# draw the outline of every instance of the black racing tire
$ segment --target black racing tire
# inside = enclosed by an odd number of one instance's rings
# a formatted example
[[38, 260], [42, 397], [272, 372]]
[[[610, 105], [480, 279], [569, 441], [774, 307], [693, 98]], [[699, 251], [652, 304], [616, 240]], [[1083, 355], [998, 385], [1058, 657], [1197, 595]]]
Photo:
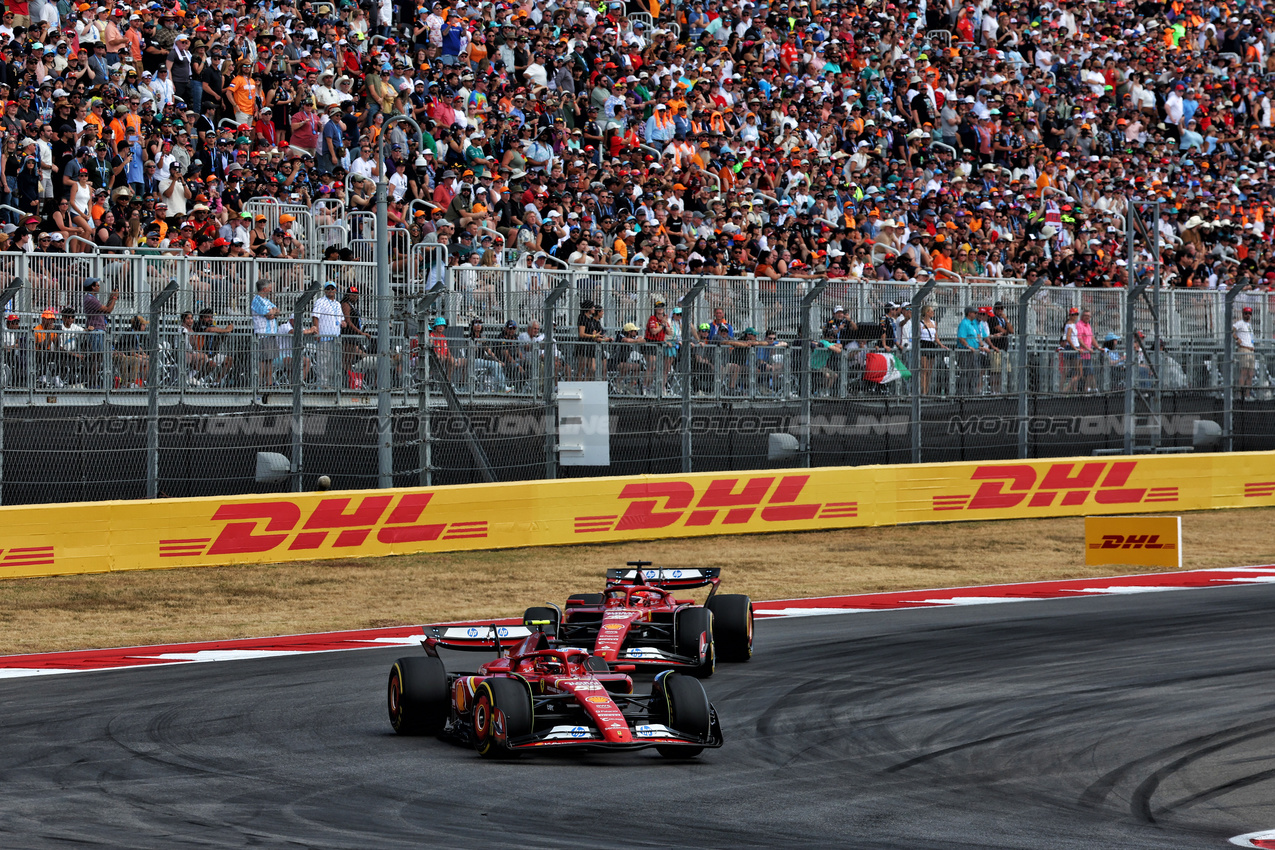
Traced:
[[[658, 720], [673, 730], [706, 741], [711, 733], [711, 711], [709, 701], [703, 686], [698, 680], [673, 672], [659, 676], [656, 683], [657, 697], [653, 702], [653, 715], [658, 715]], [[666, 758], [691, 758], [700, 754], [704, 747], [670, 746], [657, 746], [657, 751]]]
[[552, 638], [557, 636], [559, 623], [559, 615], [556, 609], [545, 606], [535, 606], [525, 610], [523, 618], [523, 624], [534, 633], [537, 627], [532, 625], [532, 622], [547, 620], [552, 624], [545, 627], [545, 634]]
[[398, 735], [437, 735], [443, 731], [450, 709], [450, 691], [446, 671], [441, 660], [430, 656], [400, 657], [392, 667], [389, 675], [387, 700], [390, 723]]
[[526, 682], [518, 678], [494, 677], [483, 680], [475, 689], [471, 720], [474, 736], [475, 747], [481, 756], [488, 758], [508, 757], [514, 754], [500, 741], [497, 731], [496, 711], [503, 713], [506, 739], [530, 734], [533, 728], [533, 709], [531, 692]]
[[703, 662], [694, 667], [684, 669], [696, 678], [707, 678], [713, 675], [715, 668], [715, 649], [713, 615], [710, 610], [700, 607], [690, 607], [679, 610], [675, 616], [675, 642], [677, 655], [699, 658], [700, 634], [707, 633], [707, 650]]
[[567, 606], [599, 606], [604, 604], [605, 598], [603, 593], [583, 593], [570, 595], [567, 600]]
[[713, 613], [713, 621], [715, 648], [721, 660], [732, 662], [745, 662], [751, 659], [754, 621], [753, 607], [749, 596], [740, 594], [713, 595], [704, 606]]

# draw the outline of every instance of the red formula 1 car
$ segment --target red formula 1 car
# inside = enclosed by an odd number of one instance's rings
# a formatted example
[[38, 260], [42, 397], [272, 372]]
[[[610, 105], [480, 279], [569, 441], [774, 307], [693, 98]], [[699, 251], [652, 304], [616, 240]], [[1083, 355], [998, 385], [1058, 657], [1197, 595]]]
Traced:
[[[654, 747], [665, 757], [687, 758], [723, 744], [717, 714], [699, 681], [667, 670], [655, 677], [650, 694], [634, 694], [629, 664], [613, 670], [605, 660], [556, 641], [544, 630], [553, 624], [543, 619], [521, 627], [473, 626], [426, 627], [425, 655], [397, 659], [388, 678], [388, 705], [391, 724], [398, 734], [435, 734], [473, 745], [484, 758], [548, 749], [626, 750]], [[447, 673], [437, 649], [494, 650], [498, 656], [471, 673]], [[519, 641], [511, 645], [501, 642], [503, 638]]]
[[[593, 655], [609, 662], [659, 668], [682, 668], [701, 679], [712, 675], [716, 661], [748, 661], [752, 654], [753, 610], [748, 595], [716, 593], [720, 582], [720, 568], [649, 569], [651, 562], [637, 561], [627, 563], [628, 569], [608, 569], [606, 590], [601, 593], [571, 595], [563, 612], [551, 607], [528, 608], [524, 619], [549, 619], [563, 643], [593, 646]], [[674, 598], [670, 590], [684, 590], [709, 586], [711, 590], [703, 607], [690, 600]]]

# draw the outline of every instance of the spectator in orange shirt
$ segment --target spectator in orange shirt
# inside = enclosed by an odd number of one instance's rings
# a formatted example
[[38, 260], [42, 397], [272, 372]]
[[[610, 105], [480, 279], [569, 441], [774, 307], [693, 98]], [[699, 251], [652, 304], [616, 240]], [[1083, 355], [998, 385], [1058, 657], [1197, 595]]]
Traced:
[[246, 124], [251, 125], [255, 121], [260, 91], [252, 73], [251, 63], [241, 61], [231, 84], [226, 88], [225, 97], [235, 112], [235, 121], [239, 124]]

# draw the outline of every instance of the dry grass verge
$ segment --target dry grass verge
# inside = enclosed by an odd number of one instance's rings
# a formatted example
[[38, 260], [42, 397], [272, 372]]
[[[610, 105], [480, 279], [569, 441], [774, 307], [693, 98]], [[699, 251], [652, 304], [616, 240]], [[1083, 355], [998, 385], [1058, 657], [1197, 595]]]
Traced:
[[[1083, 567], [1083, 518], [960, 523], [616, 544], [343, 560], [281, 565], [186, 569], [0, 581], [0, 654], [218, 639], [395, 625], [521, 613], [523, 607], [543, 601], [562, 602], [569, 593], [601, 589], [603, 569], [640, 557], [663, 565], [724, 567], [724, 588], [766, 599], [1120, 574], [1134, 569]], [[1190, 568], [1275, 563], [1275, 536], [1269, 532], [1275, 508], [1184, 513], [1184, 566]]]

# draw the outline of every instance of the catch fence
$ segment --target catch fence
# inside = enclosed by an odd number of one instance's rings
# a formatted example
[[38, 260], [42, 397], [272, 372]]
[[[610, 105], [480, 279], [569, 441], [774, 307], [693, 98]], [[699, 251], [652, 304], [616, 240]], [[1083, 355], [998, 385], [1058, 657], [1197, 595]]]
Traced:
[[[1159, 348], [1155, 347], [1151, 309], [1119, 289], [1029, 288], [1021, 281], [983, 279], [939, 284], [919, 298], [919, 344], [886, 304], [911, 304], [920, 294], [916, 282], [702, 277], [640, 274], [622, 270], [459, 266], [442, 246], [419, 245], [392, 257], [403, 273], [384, 302], [377, 300], [374, 263], [200, 258], [141, 253], [57, 255], [0, 254], [0, 280], [16, 280], [6, 311], [0, 423], [0, 499], [3, 503], [251, 491], [257, 451], [282, 453], [297, 467], [282, 487], [310, 486], [323, 473], [341, 487], [430, 484], [575, 475], [1054, 455], [1135, 449], [1261, 448], [1272, 438], [1273, 293], [1232, 293], [1232, 322], [1250, 306], [1254, 352], [1229, 347], [1227, 292], [1172, 290], [1159, 292]], [[581, 467], [564, 464], [555, 433], [558, 380], [605, 381], [610, 402], [610, 467]], [[1000, 302], [1014, 330], [1007, 337], [967, 348], [958, 338], [967, 307], [988, 308]], [[118, 296], [104, 331], [86, 329], [83, 282], [100, 277], [102, 302]], [[334, 331], [314, 318], [352, 300], [362, 330]], [[1075, 351], [1061, 344], [1072, 310], [1092, 327], [1093, 348]], [[280, 312], [274, 324], [254, 322], [251, 303], [260, 283]], [[599, 306], [603, 340], [580, 340], [584, 303]], [[662, 342], [644, 339], [658, 301], [669, 320]], [[1160, 395], [1156, 409], [1128, 405], [1130, 387], [1140, 398]], [[331, 304], [314, 309], [328, 280], [336, 285]], [[375, 332], [382, 312], [391, 330], [383, 342]], [[389, 420], [376, 416], [381, 395], [388, 396]], [[388, 381], [377, 383], [381, 355], [387, 360]]]

